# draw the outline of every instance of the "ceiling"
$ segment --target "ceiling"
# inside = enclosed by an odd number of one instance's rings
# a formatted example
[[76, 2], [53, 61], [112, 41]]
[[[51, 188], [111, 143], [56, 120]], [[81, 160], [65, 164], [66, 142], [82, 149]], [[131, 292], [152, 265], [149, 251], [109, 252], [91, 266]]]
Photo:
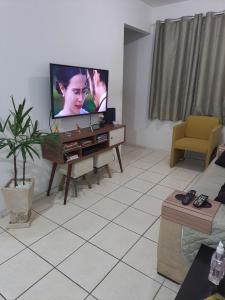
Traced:
[[144, 2], [153, 7], [161, 6], [170, 4], [175, 3], [183, 2], [185, 1], [189, 1], [187, 0], [141, 0]]

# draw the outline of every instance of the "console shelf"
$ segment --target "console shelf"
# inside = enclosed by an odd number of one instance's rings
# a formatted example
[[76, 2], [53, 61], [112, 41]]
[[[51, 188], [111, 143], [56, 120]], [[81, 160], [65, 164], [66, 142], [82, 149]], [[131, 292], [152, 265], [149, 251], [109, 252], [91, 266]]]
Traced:
[[[76, 130], [66, 132], [62, 133], [56, 134], [54, 138], [47, 138], [42, 145], [42, 157], [52, 162], [52, 170], [48, 188], [47, 195], [51, 194], [50, 193], [51, 187], [53, 180], [56, 168], [58, 164], [68, 164], [68, 168], [67, 181], [69, 181], [69, 173], [71, 169], [70, 165], [79, 161], [103, 152], [115, 147], [120, 166], [121, 172], [123, 172], [121, 159], [119, 149], [119, 145], [125, 142], [125, 125], [116, 125], [110, 124], [96, 130], [92, 131], [90, 127], [81, 129], [80, 131]], [[66, 203], [67, 192], [65, 193], [64, 204]]]

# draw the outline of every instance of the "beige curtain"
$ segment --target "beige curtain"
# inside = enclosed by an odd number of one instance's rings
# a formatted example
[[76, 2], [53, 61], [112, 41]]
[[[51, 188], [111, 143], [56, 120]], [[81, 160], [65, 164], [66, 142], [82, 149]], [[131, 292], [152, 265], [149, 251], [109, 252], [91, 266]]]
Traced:
[[163, 23], [157, 22], [156, 27], [154, 53], [153, 57], [152, 78], [150, 94], [150, 100], [149, 115], [150, 119], [170, 120], [174, 121], [183, 120], [190, 114], [216, 115], [222, 117], [224, 109], [224, 93], [225, 85], [223, 81], [225, 77], [225, 30], [224, 15], [217, 15], [210, 13], [205, 17], [201, 14], [196, 15], [192, 18], [184, 17], [177, 21], [167, 20]]
[[213, 13], [208, 13], [204, 19], [203, 22], [201, 38], [201, 43], [199, 59], [199, 66], [197, 74], [196, 88], [194, 98], [194, 102], [192, 112], [196, 114], [218, 116], [223, 123], [225, 123], [225, 14], [217, 15]]

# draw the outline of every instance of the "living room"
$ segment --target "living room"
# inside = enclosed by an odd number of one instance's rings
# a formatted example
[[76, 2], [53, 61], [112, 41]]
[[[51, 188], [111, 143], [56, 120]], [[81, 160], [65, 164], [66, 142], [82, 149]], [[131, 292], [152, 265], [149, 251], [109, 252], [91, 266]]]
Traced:
[[[184, 16], [205, 15], [209, 12], [221, 13], [225, 10], [224, 0], [145, 0], [95, 0], [38, 1], [32, 0], [0, 0], [1, 38], [1, 70], [2, 92], [1, 121], [6, 119], [12, 109], [11, 94], [18, 106], [26, 97], [26, 108], [33, 107], [30, 113], [32, 120], [38, 120], [40, 130], [49, 133], [52, 126], [61, 132], [83, 129], [99, 121], [99, 114], [52, 119], [50, 115], [51, 107], [49, 64], [56, 64], [108, 70], [108, 108], [115, 108], [116, 113], [115, 126], [125, 125], [126, 144], [121, 140], [109, 165], [110, 173], [101, 171], [98, 185], [95, 173], [91, 175], [91, 191], [85, 181], [77, 182], [77, 198], [71, 183], [68, 193], [67, 204], [63, 205], [65, 199], [64, 191], [57, 191], [62, 175], [57, 169], [52, 183], [50, 196], [46, 197], [53, 162], [45, 159], [27, 159], [27, 174], [35, 180], [30, 228], [8, 229], [9, 216], [2, 194], [0, 198], [0, 299], [138, 299], [171, 300], [176, 298], [181, 282], [157, 271], [157, 251], [161, 210], [164, 200], [175, 190], [188, 191], [193, 187], [199, 187], [199, 193], [205, 193], [212, 197], [218, 193], [224, 181], [223, 169], [216, 173], [211, 173], [212, 163], [205, 169], [203, 155], [188, 153], [185, 160], [181, 160], [171, 169], [169, 161], [174, 126], [182, 121], [149, 119], [149, 99], [153, 61], [156, 20], [178, 19]], [[2, 188], [13, 176], [13, 160], [5, 159], [7, 152], [1, 151], [1, 171], [0, 183]], [[223, 145], [225, 138], [225, 130], [223, 125], [218, 143]], [[18, 172], [22, 171], [22, 160], [18, 159]], [[208, 171], [208, 176], [202, 182], [201, 176]], [[88, 135], [95, 140], [95, 130]], [[216, 183], [210, 181], [212, 177], [219, 177]], [[205, 187], [209, 180], [208, 189], [201, 190], [201, 185]], [[41, 156], [40, 146], [38, 150]], [[122, 168], [120, 162], [121, 154]]]

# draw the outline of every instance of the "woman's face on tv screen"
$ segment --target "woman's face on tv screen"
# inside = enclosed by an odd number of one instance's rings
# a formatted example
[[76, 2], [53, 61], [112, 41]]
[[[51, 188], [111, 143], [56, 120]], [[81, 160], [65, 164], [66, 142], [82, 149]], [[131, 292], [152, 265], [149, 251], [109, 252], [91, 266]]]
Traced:
[[69, 84], [66, 89], [64, 87], [63, 93], [65, 101], [64, 106], [68, 110], [69, 110], [71, 114], [78, 114], [80, 113], [80, 109], [82, 108], [85, 97], [87, 90], [87, 79], [85, 75], [81, 74], [77, 74], [71, 78]]

